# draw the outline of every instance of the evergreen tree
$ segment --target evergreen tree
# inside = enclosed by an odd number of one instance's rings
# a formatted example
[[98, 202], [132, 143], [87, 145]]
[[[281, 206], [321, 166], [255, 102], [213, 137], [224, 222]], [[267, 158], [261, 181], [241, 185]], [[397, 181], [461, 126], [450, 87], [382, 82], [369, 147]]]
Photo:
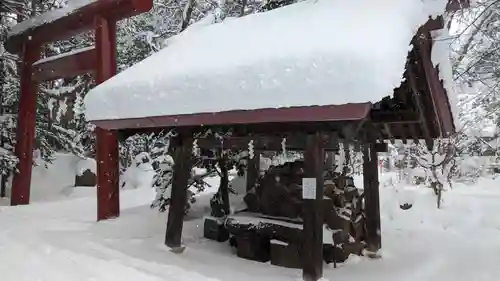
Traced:
[[[19, 88], [16, 61], [17, 63], [17, 56], [7, 53], [3, 45], [6, 39], [8, 30], [15, 22], [13, 17], [9, 17], [4, 10], [0, 12], [0, 198], [5, 196], [7, 180], [17, 165], [17, 158], [14, 154], [15, 136], [15, 132], [17, 99], [17, 92]], [[7, 11], [10, 12], [15, 7], [11, 6]]]

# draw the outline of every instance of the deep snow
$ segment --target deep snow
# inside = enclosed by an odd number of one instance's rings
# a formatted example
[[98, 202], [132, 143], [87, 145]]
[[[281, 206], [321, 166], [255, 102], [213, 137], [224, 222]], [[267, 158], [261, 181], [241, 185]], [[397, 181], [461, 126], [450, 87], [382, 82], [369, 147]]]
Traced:
[[[96, 201], [94, 193], [88, 192], [81, 194], [60, 196], [50, 202], [36, 202], [29, 206], [0, 208], [0, 281], [46, 281], [91, 280], [95, 281], [162, 280], [175, 281], [232, 280], [292, 280], [300, 278], [300, 270], [286, 269], [237, 258], [227, 243], [219, 243], [203, 239], [201, 220], [208, 211], [208, 201], [218, 184], [218, 178], [213, 178], [209, 181], [214, 187], [199, 196], [185, 224], [183, 237], [187, 250], [181, 255], [170, 252], [163, 244], [167, 213], [160, 214], [148, 207], [155, 193], [151, 188], [124, 189], [121, 194], [121, 217], [115, 220], [96, 223]], [[483, 179], [475, 186], [455, 185], [454, 189], [443, 194], [445, 201], [441, 210], [436, 209], [434, 195], [427, 189], [409, 187], [405, 188], [395, 188], [387, 183], [381, 186], [381, 203], [383, 242], [382, 259], [376, 260], [354, 257], [336, 269], [325, 266], [325, 277], [331, 280], [376, 280], [393, 281], [410, 280], [468, 281], [472, 280], [491, 281], [498, 279], [500, 258], [500, 218], [496, 215], [500, 209], [500, 196], [499, 181]], [[399, 204], [406, 202], [413, 203], [414, 207], [407, 211], [400, 210]], [[38, 192], [42, 194], [45, 187], [34, 182], [33, 189], [42, 189]], [[393, 174], [383, 174], [381, 182], [388, 183], [387, 178]], [[356, 178], [357, 185], [361, 185], [361, 178]]]

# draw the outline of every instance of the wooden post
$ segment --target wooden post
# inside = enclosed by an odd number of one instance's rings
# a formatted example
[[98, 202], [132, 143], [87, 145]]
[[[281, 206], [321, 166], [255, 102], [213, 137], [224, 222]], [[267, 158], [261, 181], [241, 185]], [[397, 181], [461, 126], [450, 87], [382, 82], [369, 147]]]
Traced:
[[18, 171], [14, 173], [11, 194], [11, 205], [24, 205], [29, 204], [30, 198], [30, 189], [32, 169], [33, 153], [35, 142], [36, 106], [38, 85], [33, 79], [33, 63], [40, 59], [41, 53], [41, 47], [38, 45], [33, 45], [28, 42], [23, 45], [23, 62], [21, 68], [21, 77], [19, 111], [17, 125], [15, 153], [19, 160], [18, 167]]
[[180, 141], [179, 145], [175, 148], [174, 157], [174, 165], [171, 195], [171, 203], [169, 207], [165, 244], [173, 250], [182, 249], [182, 236], [183, 222], [186, 202], [187, 200], [187, 188], [192, 166], [192, 138], [182, 138], [182, 136], [178, 136]]
[[369, 136], [363, 147], [363, 171], [364, 187], [365, 207], [366, 227], [367, 231], [366, 238], [368, 246], [368, 250], [372, 252], [377, 252], [381, 247], [381, 230], [380, 213], [379, 190], [378, 167], [378, 160], [377, 153], [375, 149], [375, 140]]
[[322, 205], [324, 181], [323, 178], [324, 158], [325, 156], [320, 133], [307, 136], [307, 147], [304, 155], [305, 169], [305, 177], [303, 180], [303, 218], [304, 222], [303, 229], [303, 236], [304, 238], [302, 251], [303, 267], [303, 279], [306, 281], [316, 281], [322, 278], [323, 274], [323, 222]]
[[219, 190], [221, 198], [223, 203], [223, 207], [225, 215], [228, 215], [230, 212], [229, 191], [229, 174], [228, 163], [228, 158], [227, 154], [223, 154], [225, 153], [221, 149], [218, 163], [221, 171], [220, 185]]
[[[120, 212], [119, 201], [119, 156], [117, 132], [96, 128], [97, 176], [97, 194], [98, 200], [97, 213], [97, 221], [111, 218], [118, 217]], [[96, 76], [96, 83], [99, 84], [114, 76], [117, 70], [116, 59], [116, 23], [105, 18], [97, 16], [95, 20], [95, 35], [97, 59]]]
[[257, 182], [260, 175], [260, 151], [254, 151], [254, 156], [253, 158], [249, 158], [247, 162], [246, 179], [246, 191], [248, 192], [254, 187]]

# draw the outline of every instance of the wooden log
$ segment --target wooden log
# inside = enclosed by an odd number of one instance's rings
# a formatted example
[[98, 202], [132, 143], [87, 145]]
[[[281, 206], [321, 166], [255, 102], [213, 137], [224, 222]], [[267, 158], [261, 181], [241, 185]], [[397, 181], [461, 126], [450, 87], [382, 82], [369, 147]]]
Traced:
[[323, 274], [323, 226], [322, 205], [324, 178], [323, 180], [324, 154], [322, 138], [320, 133], [307, 136], [307, 147], [304, 155], [305, 169], [305, 177], [303, 180], [303, 216], [304, 224], [303, 229], [304, 241], [302, 250], [303, 266], [303, 279], [306, 281], [316, 281], [322, 278]]
[[366, 236], [367, 247], [369, 251], [374, 252], [378, 251], [381, 247], [381, 233], [379, 192], [379, 188], [377, 152], [375, 151], [374, 146], [375, 142], [371, 135], [368, 135], [367, 143], [365, 143], [363, 151], [363, 181], [364, 187], [365, 207], [366, 227], [367, 231]]
[[181, 239], [183, 226], [183, 222], [185, 210], [185, 205], [187, 198], [187, 189], [191, 171], [192, 153], [192, 140], [191, 136], [187, 137], [179, 136], [179, 145], [175, 148], [174, 157], [174, 162], [171, 197], [171, 203], [169, 207], [169, 210], [165, 240], [165, 244], [174, 250], [182, 247], [182, 243]]

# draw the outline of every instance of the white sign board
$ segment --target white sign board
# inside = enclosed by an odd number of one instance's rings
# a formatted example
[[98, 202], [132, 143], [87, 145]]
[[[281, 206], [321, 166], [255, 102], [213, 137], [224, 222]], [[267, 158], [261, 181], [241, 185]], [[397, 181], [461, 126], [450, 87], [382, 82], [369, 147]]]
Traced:
[[302, 195], [303, 199], [316, 199], [316, 191], [317, 185], [316, 178], [303, 178], [302, 181]]

